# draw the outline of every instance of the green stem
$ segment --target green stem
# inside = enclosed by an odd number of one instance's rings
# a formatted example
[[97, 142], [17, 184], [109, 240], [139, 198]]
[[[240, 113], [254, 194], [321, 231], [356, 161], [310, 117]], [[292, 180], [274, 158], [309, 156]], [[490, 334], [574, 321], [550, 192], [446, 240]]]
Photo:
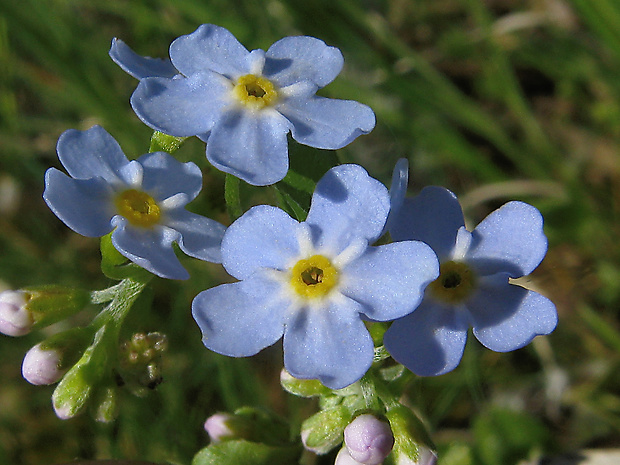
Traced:
[[230, 174], [226, 174], [225, 181], [225, 199], [227, 210], [232, 221], [233, 221], [240, 217], [243, 213], [240, 196], [240, 180], [236, 177]]
[[[92, 322], [91, 326], [96, 330], [105, 325], [109, 325], [114, 328], [114, 331], [117, 335], [124, 320], [130, 309], [146, 286], [148, 282], [137, 281], [130, 278], [125, 278], [118, 284], [106, 290], [110, 294], [105, 294], [105, 298], [112, 301], [108, 305]], [[108, 298], [113, 294], [111, 299]], [[98, 291], [103, 293], [104, 291]]]

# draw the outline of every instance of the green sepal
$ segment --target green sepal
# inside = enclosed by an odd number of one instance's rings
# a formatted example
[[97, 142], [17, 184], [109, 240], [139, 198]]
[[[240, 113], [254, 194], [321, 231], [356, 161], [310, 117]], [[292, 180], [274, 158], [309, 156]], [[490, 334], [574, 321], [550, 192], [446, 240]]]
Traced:
[[82, 411], [91, 395], [94, 388], [105, 374], [110, 350], [109, 337], [106, 336], [111, 333], [105, 324], [96, 332], [93, 342], [84, 352], [79, 360], [65, 375], [56, 388], [52, 396], [53, 405], [57, 415], [63, 419], [71, 418]]
[[147, 282], [154, 277], [150, 272], [131, 262], [119, 252], [114, 246], [111, 239], [112, 233], [101, 237], [100, 247], [102, 258], [101, 269], [105, 276], [111, 279], [120, 280], [127, 278], [140, 282]]
[[40, 343], [40, 349], [47, 351], [55, 351], [59, 356], [58, 368], [63, 371], [68, 369], [79, 361], [91, 341], [93, 337], [93, 330], [89, 327], [84, 328], [76, 327], [53, 335]]
[[306, 398], [327, 395], [333, 392], [332, 390], [323, 385], [319, 380], [313, 379], [299, 379], [294, 377], [287, 372], [283, 370], [280, 377], [281, 385], [285, 391], [297, 396]]
[[290, 465], [299, 462], [302, 450], [300, 446], [275, 446], [267, 445], [262, 443], [252, 442], [240, 439], [241, 440], [231, 440], [213, 444], [203, 449], [196, 454], [192, 461], [192, 465], [237, 465], [241, 464], [248, 465]]
[[151, 137], [150, 143], [149, 152], [154, 152], [163, 151], [172, 154], [184, 143], [187, 137], [177, 137], [168, 135], [158, 131], [155, 131]]
[[34, 322], [33, 329], [45, 327], [62, 320], [82, 310], [90, 301], [90, 293], [84, 290], [52, 285], [31, 287], [22, 289], [28, 294], [29, 298], [26, 308], [31, 314]]
[[93, 412], [93, 416], [96, 421], [104, 423], [108, 423], [114, 421], [118, 415], [119, 408], [118, 399], [118, 390], [116, 386], [110, 383], [95, 389], [91, 403]]
[[436, 450], [425, 427], [419, 418], [407, 407], [401, 404], [398, 404], [388, 409], [386, 415], [393, 433], [395, 441], [391, 456], [394, 463], [407, 463], [407, 461], [416, 463], [419, 459], [423, 449]]
[[352, 418], [352, 413], [350, 409], [341, 404], [334, 407], [322, 410], [308, 418], [303, 422], [301, 427], [302, 435], [305, 447], [317, 454], [325, 454], [341, 443], [343, 439], [343, 433], [345, 428], [350, 422]]

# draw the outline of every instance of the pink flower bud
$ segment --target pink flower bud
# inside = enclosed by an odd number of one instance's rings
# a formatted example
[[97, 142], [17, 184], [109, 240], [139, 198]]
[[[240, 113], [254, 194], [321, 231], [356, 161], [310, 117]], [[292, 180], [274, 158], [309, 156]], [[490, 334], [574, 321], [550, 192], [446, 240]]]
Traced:
[[212, 442], [218, 442], [224, 439], [231, 439], [237, 436], [236, 432], [232, 430], [229, 423], [233, 420], [233, 416], [226, 413], [217, 413], [207, 418], [204, 424], [204, 427]]
[[12, 336], [21, 336], [29, 333], [34, 322], [31, 312], [25, 307], [29, 300], [29, 293], [22, 291], [16, 291], [8, 290], [0, 293], [0, 333]]
[[380, 465], [391, 451], [394, 443], [394, 438], [389, 424], [381, 420], [370, 414], [364, 414], [355, 418], [344, 430], [344, 440], [350, 456], [355, 460], [364, 465]]
[[364, 465], [362, 464], [351, 457], [346, 447], [343, 447], [339, 452], [336, 457], [334, 464], [335, 465]]
[[60, 355], [58, 351], [53, 349], [42, 349], [41, 344], [37, 344], [28, 351], [25, 356], [22, 365], [22, 375], [27, 381], [34, 385], [48, 385], [58, 382], [67, 370], [60, 369]]

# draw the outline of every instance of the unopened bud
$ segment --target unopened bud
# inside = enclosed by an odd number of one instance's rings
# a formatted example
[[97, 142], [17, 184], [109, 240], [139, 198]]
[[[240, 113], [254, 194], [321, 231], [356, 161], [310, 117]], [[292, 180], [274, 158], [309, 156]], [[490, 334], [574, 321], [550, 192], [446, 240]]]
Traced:
[[27, 309], [26, 305], [30, 298], [28, 293], [20, 290], [16, 291], [9, 290], [0, 293], [0, 333], [11, 336], [21, 336], [27, 334], [31, 331], [34, 321], [32, 313]]
[[399, 405], [389, 409], [386, 413], [388, 419], [395, 438], [395, 442], [393, 454], [395, 464], [400, 465], [434, 465], [437, 459], [432, 442], [424, 426], [420, 420], [410, 409], [403, 405]]
[[365, 465], [380, 465], [391, 451], [394, 443], [394, 437], [388, 423], [380, 420], [373, 415], [369, 414], [363, 414], [355, 418], [344, 430], [344, 441], [350, 456], [355, 460]]
[[343, 447], [337, 455], [335, 460], [334, 465], [364, 465], [351, 457], [347, 448]]
[[22, 375], [28, 382], [34, 385], [48, 385], [58, 382], [67, 370], [60, 369], [61, 356], [57, 350], [52, 349], [46, 350], [41, 347], [41, 344], [37, 344], [28, 351], [25, 356], [22, 365]]
[[299, 379], [292, 376], [287, 370], [283, 369], [280, 376], [280, 381], [283, 388], [290, 393], [302, 397], [314, 397], [329, 393], [332, 391], [323, 385], [320, 381], [313, 379]]
[[204, 428], [213, 443], [219, 442], [223, 440], [232, 439], [239, 437], [239, 432], [235, 430], [234, 424], [235, 418], [233, 415], [226, 413], [218, 413], [208, 417], [204, 424]]
[[22, 375], [30, 383], [36, 385], [48, 385], [58, 382], [69, 369], [73, 365], [77, 362], [88, 345], [92, 337], [92, 332], [84, 328], [73, 328], [54, 335], [33, 347], [26, 353], [22, 365]]

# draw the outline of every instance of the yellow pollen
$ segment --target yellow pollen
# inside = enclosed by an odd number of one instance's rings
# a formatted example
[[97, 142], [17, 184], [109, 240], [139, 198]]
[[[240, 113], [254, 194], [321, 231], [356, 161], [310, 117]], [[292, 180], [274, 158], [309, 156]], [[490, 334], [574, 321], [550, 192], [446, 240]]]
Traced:
[[319, 298], [327, 295], [330, 291], [338, 282], [338, 271], [327, 258], [321, 255], [314, 255], [307, 259], [299, 260], [293, 267], [291, 271], [291, 284], [296, 293], [302, 297], [310, 299]]
[[429, 285], [429, 290], [434, 297], [447, 303], [454, 304], [463, 302], [471, 293], [474, 289], [476, 284], [475, 274], [471, 270], [468, 265], [462, 262], [450, 261], [440, 265], [440, 274], [438, 278]]
[[275, 104], [278, 99], [278, 93], [273, 83], [264, 77], [249, 74], [240, 77], [233, 89], [233, 95], [242, 103], [256, 109], [260, 109]]
[[120, 193], [116, 196], [115, 203], [118, 213], [127, 219], [131, 225], [148, 228], [160, 222], [161, 213], [160, 209], [155, 200], [147, 193], [133, 189], [129, 189]]

